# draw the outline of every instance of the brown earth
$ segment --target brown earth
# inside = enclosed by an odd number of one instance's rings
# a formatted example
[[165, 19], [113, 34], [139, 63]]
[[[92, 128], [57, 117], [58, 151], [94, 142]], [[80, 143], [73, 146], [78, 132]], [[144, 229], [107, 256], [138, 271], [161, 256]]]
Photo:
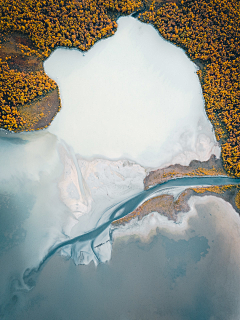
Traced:
[[26, 125], [20, 130], [22, 131], [24, 130], [29, 131], [42, 129], [48, 127], [60, 109], [60, 102], [58, 88], [45, 95], [45, 96], [35, 100], [33, 102], [23, 106], [19, 108], [20, 113], [22, 117], [26, 122]]
[[240, 214], [240, 210], [237, 206], [236, 197], [238, 195], [239, 189], [236, 185], [230, 185], [228, 186], [220, 186], [193, 188], [187, 189], [179, 195], [179, 196], [175, 201], [173, 195], [162, 195], [152, 198], [145, 202], [135, 210], [124, 217], [113, 222], [112, 225], [115, 226], [124, 225], [131, 221], [132, 219], [136, 218], [140, 220], [145, 216], [152, 212], [157, 212], [162, 215], [166, 216], [170, 220], [177, 221], [177, 215], [181, 212], [187, 212], [191, 209], [188, 204], [188, 200], [193, 196], [198, 196], [213, 195], [221, 198], [230, 203], [236, 211]]
[[[29, 38], [23, 34], [13, 33], [14, 34], [2, 35], [1, 37], [0, 54], [0, 58], [4, 60], [8, 57], [8, 64], [10, 68], [16, 70], [20, 72], [30, 72], [43, 71], [43, 60], [35, 54], [33, 53], [38, 51], [34, 46]], [[21, 51], [23, 50], [22, 46], [27, 46], [31, 51], [31, 56], [29, 50], [29, 56], [27, 56]], [[9, 56], [11, 57], [9, 60]]]
[[208, 161], [201, 162], [201, 161], [194, 160], [187, 166], [183, 166], [178, 164], [174, 165], [170, 165], [170, 166], [165, 168], [152, 171], [148, 173], [144, 180], [144, 185], [145, 191], [151, 186], [167, 181], [174, 178], [180, 178], [186, 176], [208, 176], [227, 175], [223, 167], [221, 159], [216, 159], [215, 155], [212, 155]]
[[160, 213], [160, 214], [168, 217], [168, 219], [176, 221], [176, 214], [180, 208], [183, 210], [187, 210], [188, 208], [182, 200], [177, 203], [174, 202], [174, 197], [171, 195], [161, 195], [156, 197], [152, 198], [145, 202], [135, 210], [124, 217], [113, 222], [112, 225], [116, 226], [119, 225], [124, 225], [132, 220], [132, 219], [137, 217], [139, 221], [140, 220], [145, 216], [150, 213], [152, 212], [156, 212]]
[[[1, 35], [0, 42], [0, 59], [5, 60], [6, 58], [9, 68], [18, 72], [24, 72], [24, 74], [35, 74], [40, 71], [44, 73], [43, 62], [45, 58], [33, 44], [31, 40], [25, 35], [17, 33], [10, 34]], [[61, 108], [61, 103], [57, 86], [55, 90], [50, 88], [47, 93], [43, 93], [28, 103], [22, 105], [18, 105], [17, 109], [22, 119], [24, 124], [15, 130], [16, 132], [21, 131], [27, 131], [43, 129], [50, 125], [53, 119]]]

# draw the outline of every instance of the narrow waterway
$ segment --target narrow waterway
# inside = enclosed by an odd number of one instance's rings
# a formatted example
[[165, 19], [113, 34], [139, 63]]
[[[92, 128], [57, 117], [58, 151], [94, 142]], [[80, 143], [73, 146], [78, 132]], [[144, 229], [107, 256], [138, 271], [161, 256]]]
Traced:
[[121, 239], [116, 239], [113, 244], [112, 259], [107, 263], [101, 264], [97, 267], [92, 263], [86, 266], [75, 266], [71, 260], [67, 260], [57, 254], [53, 254], [39, 273], [36, 285], [31, 291], [25, 294], [15, 293], [10, 311], [5, 319], [28, 319], [45, 320], [56, 319], [63, 320], [67, 319], [76, 320], [82, 319], [97, 320], [135, 320], [158, 319], [179, 320], [210, 320], [214, 319], [223, 320], [239, 320], [240, 273], [239, 269], [240, 255], [240, 250], [239, 218], [230, 206], [222, 200], [212, 197], [195, 199], [193, 210], [195, 213], [189, 221], [189, 226], [185, 231], [173, 233], [166, 229], [161, 229], [147, 242], [142, 242], [141, 238], [135, 236]]
[[[174, 179], [155, 186], [144, 191], [128, 200], [108, 208], [101, 216], [101, 218], [93, 230], [89, 230], [89, 232], [63, 242], [52, 248], [44, 258], [36, 269], [25, 271], [24, 278], [25, 283], [30, 285], [36, 281], [33, 280], [49, 259], [52, 256], [60, 249], [67, 246], [71, 246], [71, 256], [78, 265], [78, 259], [84, 247], [84, 254], [91, 257], [90, 261], [102, 262], [100, 257], [96, 255], [94, 243], [101, 244], [111, 240], [110, 237], [109, 227], [113, 221], [123, 217], [137, 208], [145, 199], [150, 198], [161, 192], [161, 194], [165, 190], [173, 189], [180, 186], [186, 188], [192, 186], [208, 186], [217, 185], [240, 184], [240, 179], [218, 176], [220, 177], [189, 177]], [[82, 242], [84, 246], [80, 246]], [[110, 246], [108, 250], [112, 250]]]

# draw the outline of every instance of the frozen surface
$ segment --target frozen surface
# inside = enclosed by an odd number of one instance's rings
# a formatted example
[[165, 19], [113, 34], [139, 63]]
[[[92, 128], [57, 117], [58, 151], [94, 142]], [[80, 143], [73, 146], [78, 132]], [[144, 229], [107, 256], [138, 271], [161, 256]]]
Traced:
[[[154, 212], [139, 222], [133, 221], [125, 228], [111, 228], [108, 221], [116, 205], [123, 201], [127, 208], [130, 204], [124, 201], [134, 195], [138, 198], [143, 188], [143, 182], [146, 172], [144, 168], [137, 164], [128, 160], [109, 161], [101, 159], [90, 161], [84, 160], [76, 156], [71, 147], [54, 135], [46, 131], [36, 133], [18, 134], [6, 134], [0, 131], [0, 152], [5, 156], [0, 159], [1, 170], [0, 175], [0, 270], [0, 316], [7, 320], [11, 319], [10, 314], [17, 319], [21, 319], [21, 312], [30, 312], [29, 318], [43, 319], [56, 318], [55, 313], [59, 306], [52, 302], [54, 315], [38, 313], [38, 317], [33, 316], [26, 306], [30, 300], [32, 290], [41, 286], [41, 274], [49, 264], [57, 244], [64, 243], [74, 237], [80, 237], [64, 247], [58, 252], [67, 257], [71, 257], [76, 265], [112, 261], [112, 244], [123, 243], [134, 236], [149, 242], [158, 228], [170, 238], [186, 238], [186, 248], [188, 248], [188, 239], [193, 242], [198, 241], [200, 246], [204, 245], [207, 251], [207, 240], [202, 241], [202, 236], [192, 239], [184, 236], [190, 233], [191, 218], [197, 217], [195, 198], [191, 203], [191, 213], [181, 216], [177, 224], [170, 222]], [[226, 252], [231, 248], [239, 251], [239, 218], [232, 208], [223, 201], [213, 200], [214, 205], [207, 201], [202, 203], [207, 207], [212, 205], [215, 209], [214, 215], [220, 227], [215, 227], [220, 234], [223, 230], [232, 235], [224, 246]], [[69, 292], [71, 292], [71, 282], [67, 272], [64, 277], [59, 275], [59, 282], [65, 279], [65, 283], [69, 283]], [[178, 187], [174, 190], [167, 187], [166, 192], [176, 195], [182, 190]], [[126, 264], [118, 267], [118, 274], [125, 271], [129, 259]], [[234, 253], [231, 259], [235, 269], [237, 257]], [[73, 308], [78, 320], [81, 308]], [[208, 225], [206, 221], [201, 232], [208, 237], [204, 232]], [[139, 278], [132, 271], [127, 277]], [[201, 247], [198, 253], [198, 261], [202, 258]], [[54, 276], [58, 273], [57, 268], [53, 269]], [[134, 249], [129, 254], [129, 258], [135, 253]], [[196, 255], [193, 248], [193, 258]], [[148, 258], [141, 257], [147, 262]], [[184, 266], [189, 262], [183, 262]], [[212, 234], [211, 230], [207, 233]]]
[[74, 223], [74, 219], [72, 213], [64, 204], [61, 200], [58, 185], [58, 181], [63, 171], [63, 167], [57, 149], [59, 142], [55, 136], [47, 132], [24, 134], [5, 134], [2, 130], [0, 133], [0, 152], [2, 156], [0, 158], [0, 229], [0, 267], [1, 271], [0, 278], [0, 304], [8, 297], [6, 293], [9, 289], [9, 284], [12, 277], [22, 279], [22, 275], [26, 269], [39, 265], [39, 263], [46, 254], [51, 246], [57, 242], [62, 241], [66, 238], [66, 234]]
[[83, 160], [79, 158], [78, 163], [82, 173], [83, 178], [91, 191], [91, 194], [94, 200], [101, 199], [108, 199], [109, 202], [114, 199], [118, 198], [127, 194], [129, 194], [129, 190], [136, 190], [133, 192], [138, 192], [144, 189], [143, 181], [146, 175], [145, 169], [139, 165], [133, 162], [126, 160], [112, 161], [100, 159], [96, 159], [92, 161]]
[[[64, 165], [64, 173], [60, 182], [59, 187], [61, 191], [61, 198], [77, 219], [75, 226], [71, 229], [70, 236], [74, 237], [86, 232], [109, 218], [107, 214], [102, 215], [108, 208], [144, 190], [143, 181], [146, 175], [145, 169], [136, 163], [126, 160], [111, 161], [103, 159], [97, 159], [90, 161], [77, 157], [72, 153], [66, 153], [66, 147], [61, 149], [62, 161]], [[83, 191], [80, 190], [81, 183]], [[74, 156], [77, 161], [73, 161]], [[111, 214], [111, 209], [108, 213]]]
[[206, 116], [201, 88], [196, 72], [197, 66], [189, 60], [183, 50], [165, 41], [153, 27], [142, 23], [131, 17], [126, 17], [118, 19], [118, 28], [115, 35], [99, 42], [90, 50], [84, 54], [79, 51], [61, 48], [54, 51], [44, 64], [45, 72], [59, 84], [62, 103], [62, 109], [48, 130], [62, 138], [74, 148], [75, 152], [86, 158], [93, 158], [95, 155], [112, 159], [126, 158], [148, 167], [155, 167], [171, 163], [188, 164], [192, 159], [207, 160], [212, 153], [220, 154], [217, 146], [211, 125]]
[[[78, 319], [81, 311], [80, 295], [85, 296], [85, 318], [90, 319], [89, 315], [95, 281], [100, 283], [96, 297], [104, 297], [105, 283], [91, 275], [92, 266], [90, 264], [90, 278], [85, 291], [75, 278], [78, 268], [73, 273], [63, 272], [56, 267], [51, 270], [51, 254], [44, 267], [57, 277], [58, 285], [64, 278], [69, 295], [69, 301], [65, 295], [66, 290], [59, 290], [59, 295], [54, 292], [57, 285], [52, 287], [52, 300], [47, 298], [43, 304], [43, 314], [38, 310], [34, 290], [25, 295], [25, 291], [36, 284], [22, 281], [26, 270], [33, 268], [40, 277], [42, 270], [35, 269], [56, 245], [69, 239], [90, 233], [97, 227], [107, 223], [115, 205], [141, 192], [147, 167], [157, 167], [172, 163], [188, 164], [191, 159], [207, 160], [211, 153], [219, 154], [211, 124], [206, 118], [200, 85], [196, 73], [197, 68], [180, 49], [163, 40], [152, 27], [129, 17], [118, 19], [119, 25], [116, 35], [98, 43], [84, 55], [76, 50], [57, 49], [45, 63], [46, 72], [59, 84], [63, 108], [48, 130], [36, 133], [10, 134], [0, 131], [0, 219], [0, 316], [16, 312], [12, 319], [43, 319], [64, 318]], [[113, 228], [108, 226], [93, 238], [75, 242], [62, 248], [61, 254], [72, 258], [77, 265], [110, 261], [112, 252], [112, 242], [116, 249], [113, 261], [115, 265], [112, 276], [107, 273], [106, 282], [118, 283], [118, 274], [124, 279], [123, 301], [127, 296], [129, 283], [133, 280], [133, 293], [143, 292], [143, 297], [138, 297], [131, 306], [132, 318], [138, 318], [139, 302], [146, 298], [145, 290], [136, 290], [134, 281], [144, 279], [141, 269], [124, 274], [134, 257], [146, 262], [146, 270], [153, 265], [147, 255], [140, 255], [136, 246], [131, 247], [132, 237], [149, 242], [160, 230], [169, 246], [166, 250], [161, 246], [163, 278], [167, 276], [182, 280], [181, 272], [193, 272], [187, 280], [190, 288], [187, 292], [191, 298], [192, 278], [196, 279], [199, 270], [207, 274], [213, 257], [224, 251], [220, 264], [217, 258], [215, 265], [222, 265], [222, 261], [230, 261], [233, 272], [228, 272], [228, 265], [215, 274], [220, 284], [216, 294], [218, 299], [224, 287], [222, 283], [231, 274], [230, 285], [234, 284], [234, 293], [239, 294], [239, 263], [239, 217], [229, 204], [212, 197], [190, 199], [191, 212], [179, 217], [178, 223], [172, 222], [154, 212], [138, 222], [134, 220], [125, 227]], [[184, 241], [183, 256], [194, 242], [190, 256], [197, 265], [197, 272], [187, 266], [189, 257], [187, 252], [185, 263], [179, 253], [172, 261], [171, 252], [179, 240]], [[100, 310], [101, 319], [128, 319], [127, 315], [121, 313], [124, 308], [113, 307], [108, 318], [104, 312], [110, 305], [106, 298], [100, 305], [94, 312]], [[45, 289], [52, 278], [43, 273], [43, 280], [37, 283], [40, 287], [40, 299], [49, 293]], [[123, 262], [116, 246], [124, 247], [130, 240], [129, 250]], [[156, 278], [150, 275], [146, 279], [151, 294]], [[176, 195], [182, 190], [169, 188], [166, 192]], [[108, 299], [117, 291], [117, 285], [107, 293]], [[208, 255], [207, 264], [201, 270], [202, 258]], [[175, 278], [175, 265], [179, 259], [181, 265]], [[150, 258], [158, 259], [158, 245]], [[170, 309], [172, 299], [167, 299], [165, 308]], [[156, 293], [161, 287], [161, 283], [150, 297], [157, 297]], [[221, 301], [228, 301], [229, 294], [225, 293]], [[168, 319], [178, 319], [179, 302], [176, 316]], [[145, 250], [150, 253], [155, 244]], [[77, 283], [76, 291], [72, 290], [72, 286]], [[77, 299], [75, 307], [71, 303]], [[214, 276], [216, 270], [210, 270]], [[165, 311], [160, 315], [168, 315]], [[164, 289], [160, 295], [165, 295]], [[207, 319], [204, 313], [202, 319]], [[171, 269], [172, 274], [166, 272]]]

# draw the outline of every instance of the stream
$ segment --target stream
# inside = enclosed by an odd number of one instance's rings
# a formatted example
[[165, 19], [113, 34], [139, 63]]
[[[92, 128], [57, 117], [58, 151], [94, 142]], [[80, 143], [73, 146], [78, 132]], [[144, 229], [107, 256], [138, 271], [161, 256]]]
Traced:
[[[75, 262], [74, 255], [76, 256], [76, 251], [74, 254], [74, 250], [81, 251], [81, 243], [84, 243], [84, 248], [86, 248], [86, 242], [90, 244], [88, 247], [94, 254], [97, 263], [102, 263], [101, 258], [98, 257], [95, 251], [96, 248], [110, 240], [111, 242], [111, 236], [110, 227], [111, 223], [125, 216], [134, 210], [145, 201], [162, 193], [167, 190], [168, 192], [172, 189], [173, 190], [178, 187], [210, 186], [219, 185], [240, 184], [240, 179], [221, 176], [214, 177], [188, 177], [173, 179], [145, 190], [129, 199], [125, 200], [106, 209], [101, 216], [98, 223], [94, 229], [71, 239], [64, 241], [50, 249], [48, 253], [41, 262], [38, 268], [35, 268], [31, 270], [27, 269], [24, 274], [23, 278], [26, 285], [31, 286], [35, 285], [36, 281], [35, 277], [39, 273], [50, 258], [59, 250], [67, 246], [72, 246], [71, 254]], [[83, 264], [81, 263], [75, 263], [78, 264]]]

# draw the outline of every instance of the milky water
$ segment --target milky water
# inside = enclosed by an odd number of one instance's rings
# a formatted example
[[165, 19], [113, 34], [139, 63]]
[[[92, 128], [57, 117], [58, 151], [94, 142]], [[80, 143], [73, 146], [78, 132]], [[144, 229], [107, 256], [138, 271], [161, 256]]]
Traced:
[[[107, 265], [95, 269], [92, 264], [81, 270], [71, 263], [52, 255], [38, 271], [38, 267], [51, 250], [60, 243], [68, 240], [73, 226], [77, 223], [85, 225], [78, 229], [79, 235], [107, 221], [108, 215], [101, 218], [101, 211], [90, 212], [78, 220], [61, 197], [60, 181], [64, 175], [63, 150], [66, 146], [53, 135], [46, 132], [22, 134], [16, 135], [1, 133], [0, 139], [1, 163], [1, 190], [0, 225], [1, 229], [0, 248], [0, 316], [4, 319], [51, 319], [58, 318], [79, 319], [79, 313], [83, 314], [80, 319], [122, 318], [128, 315], [122, 315], [123, 302], [127, 304], [132, 319], [141, 311], [143, 318], [150, 312], [147, 299], [145, 304], [138, 303], [142, 295], [153, 297], [156, 291], [161, 297], [165, 295], [165, 291], [170, 290], [167, 296], [171, 299], [171, 293], [175, 292], [174, 285], [178, 278], [184, 276], [188, 267], [192, 262], [199, 263], [203, 257], [207, 257], [211, 240], [219, 241], [218, 248], [229, 254], [232, 260], [226, 260], [221, 269], [217, 269], [215, 276], [220, 276], [234, 294], [238, 294], [235, 288], [239, 274], [238, 248], [239, 238], [239, 219], [237, 213], [220, 201], [215, 213], [220, 214], [223, 207], [221, 216], [212, 223], [217, 232], [208, 229], [210, 222], [206, 219], [199, 232], [200, 224], [199, 220], [185, 233], [189, 226], [183, 223], [168, 225], [163, 220], [158, 224], [145, 220], [152, 230], [157, 226], [165, 226], [158, 240], [139, 246], [139, 241], [127, 241], [123, 238], [124, 232], [116, 237], [113, 229], [113, 251], [107, 228], [94, 242], [94, 249], [88, 239], [84, 242], [76, 241], [72, 247], [64, 249], [63, 254], [69, 257], [69, 252], [75, 262], [87, 264], [97, 255], [97, 262], [106, 261]], [[119, 293], [121, 304], [114, 295], [119, 284], [119, 277], [124, 285]], [[179, 297], [174, 295], [175, 299], [181, 299], [181, 290], [185, 290], [189, 295], [191, 291], [188, 287], [177, 290]], [[36, 270], [36, 277], [25, 277], [31, 269]], [[156, 283], [155, 278], [159, 272], [164, 275], [164, 279]], [[77, 299], [84, 300], [84, 305], [80, 304], [74, 307]], [[142, 293], [131, 300], [130, 294], [134, 296], [135, 290]], [[214, 239], [210, 238], [219, 232], [222, 237]], [[107, 311], [106, 307], [110, 298], [112, 307]], [[214, 289], [218, 295], [222, 292], [222, 287]], [[207, 267], [202, 270], [200, 264], [196, 270], [202, 273]], [[227, 290], [224, 294], [224, 299], [230, 299]], [[236, 305], [230, 307], [230, 314], [235, 311]], [[174, 279], [165, 283], [165, 277]], [[146, 223], [140, 229], [147, 230]], [[123, 254], [121, 247], [128, 250]], [[51, 275], [45, 279], [45, 272]], [[232, 278], [234, 276], [234, 286], [232, 287]], [[176, 312], [181, 309], [179, 303]], [[135, 234], [134, 227], [130, 233]], [[218, 239], [225, 238], [223, 243]], [[211, 205], [207, 203], [205, 210]], [[93, 300], [95, 304], [90, 309]], [[189, 247], [191, 252], [186, 254]], [[64, 288], [61, 280], [64, 279]], [[85, 273], [90, 274], [85, 278]], [[124, 191], [127, 199], [128, 194]]]
[[56, 137], [48, 133], [24, 134], [20, 135], [6, 134], [0, 131], [0, 150], [1, 154], [0, 163], [0, 196], [1, 200], [0, 205], [1, 232], [0, 245], [0, 263], [1, 267], [0, 280], [0, 300], [1, 307], [9, 298], [7, 295], [12, 278], [21, 280], [24, 270], [30, 266], [35, 266], [53, 243], [58, 239], [64, 238], [63, 231], [69, 220], [70, 213], [59, 198], [59, 191], [57, 185], [57, 180], [63, 171], [63, 166], [59, 160], [59, 156], [56, 148], [57, 142]]
[[212, 152], [219, 154], [211, 125], [206, 116], [200, 83], [196, 73], [198, 67], [189, 60], [183, 50], [164, 40], [152, 26], [140, 22], [132, 17], [118, 18], [118, 29], [114, 36], [96, 43], [87, 53], [81, 53], [80, 51], [61, 48], [55, 50], [44, 64], [44, 69], [49, 76], [56, 81], [60, 89], [62, 104], [62, 109], [53, 122], [49, 130], [69, 143], [77, 153], [84, 157], [91, 158], [96, 155], [101, 157], [116, 158], [127, 158], [135, 161], [145, 166], [159, 166], [169, 162], [180, 162], [187, 165], [191, 159], [207, 160]]
[[240, 272], [239, 268], [240, 256], [240, 245], [239, 218], [229, 204], [212, 197], [203, 199], [196, 199], [192, 210], [196, 211], [189, 220], [187, 229], [172, 233], [166, 228], [162, 228], [146, 242], [142, 242], [138, 237], [119, 238], [114, 240], [112, 257], [110, 261], [97, 267], [93, 265], [76, 267], [73, 263], [55, 255], [43, 269], [39, 278], [37, 286], [25, 296], [16, 296], [18, 303], [8, 315], [7, 319], [69, 319], [73, 320], [86, 319], [117, 319], [131, 319], [206, 320], [214, 319], [223, 320], [239, 320]]
[[[7, 319], [155, 319], [199, 319], [212, 319], [228, 319], [237, 320], [238, 304], [234, 297], [238, 298], [239, 260], [239, 224], [236, 213], [223, 202], [203, 204], [204, 209], [198, 208], [199, 215], [191, 220], [190, 226], [183, 224], [179, 233], [176, 224], [166, 224], [165, 220], [158, 219], [166, 227], [147, 245], [138, 240], [124, 238], [113, 230], [113, 255], [111, 259], [112, 244], [109, 240], [109, 228], [102, 236], [101, 241], [106, 238], [105, 246], [93, 248], [89, 242], [83, 243], [78, 242], [72, 247], [63, 248], [61, 253], [83, 263], [110, 261], [96, 268], [93, 264], [79, 267], [59, 256], [49, 254], [63, 242], [92, 230], [109, 218], [101, 215], [109, 208], [142, 191], [146, 169], [130, 161], [115, 161], [110, 165], [102, 160], [96, 165], [81, 158], [90, 158], [97, 154], [111, 159], [125, 156], [147, 166], [163, 165], [169, 162], [188, 163], [190, 159], [207, 159], [212, 152], [217, 152], [215, 139], [210, 122], [206, 119], [200, 85], [196, 73], [196, 67], [186, 56], [183, 51], [164, 41], [151, 26], [145, 25], [132, 18], [120, 18], [117, 34], [98, 43], [85, 55], [75, 50], [59, 49], [54, 52], [45, 64], [45, 69], [59, 84], [63, 108], [48, 130], [34, 133], [11, 134], [1, 130], [0, 135], [0, 263], [0, 317]], [[36, 271], [37, 278], [26, 278], [31, 269]], [[49, 256], [49, 260], [38, 270], [45, 256]], [[146, 218], [138, 230], [146, 229]], [[222, 211], [221, 219], [213, 218]], [[157, 225], [148, 220], [153, 229]], [[138, 233], [132, 229], [127, 234]]]

